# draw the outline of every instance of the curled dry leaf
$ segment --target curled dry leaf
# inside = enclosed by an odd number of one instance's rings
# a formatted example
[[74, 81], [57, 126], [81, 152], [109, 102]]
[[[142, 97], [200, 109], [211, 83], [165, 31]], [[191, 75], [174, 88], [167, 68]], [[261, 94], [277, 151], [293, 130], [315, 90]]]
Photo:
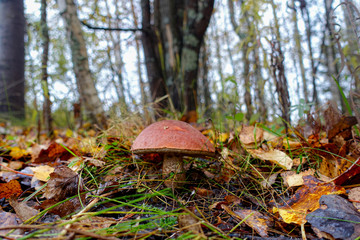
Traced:
[[360, 209], [360, 187], [356, 187], [351, 189], [350, 190], [348, 194], [349, 201], [351, 201], [356, 209], [359, 211]]
[[18, 201], [15, 197], [11, 197], [9, 200], [10, 205], [13, 207], [18, 217], [24, 222], [39, 213], [39, 211], [33, 208], [28, 206], [25, 202], [18, 202]]
[[319, 208], [319, 200], [323, 195], [334, 194], [345, 194], [345, 189], [336, 185], [332, 183], [325, 183], [321, 182], [314, 177], [310, 175], [303, 177], [304, 182], [304, 186], [298, 189], [292, 197], [282, 206], [273, 208], [274, 213], [278, 212], [282, 218], [286, 223], [294, 223], [300, 225], [306, 223], [306, 214], [314, 211]]
[[264, 132], [262, 128], [251, 126], [243, 126], [239, 135], [240, 140], [247, 148], [250, 147], [257, 147], [254, 145], [256, 145], [260, 144], [263, 139], [263, 136]]
[[46, 188], [44, 195], [45, 198], [60, 201], [72, 196], [76, 195], [83, 190], [82, 184], [79, 180], [79, 175], [66, 166], [60, 166], [55, 168], [54, 172], [50, 174], [50, 179]]
[[287, 154], [281, 151], [275, 149], [273, 150], [265, 151], [261, 149], [247, 149], [247, 150], [253, 157], [261, 159], [261, 160], [270, 161], [278, 165], [284, 169], [286, 170], [290, 170], [292, 168], [293, 164], [293, 162], [291, 158], [287, 156]]

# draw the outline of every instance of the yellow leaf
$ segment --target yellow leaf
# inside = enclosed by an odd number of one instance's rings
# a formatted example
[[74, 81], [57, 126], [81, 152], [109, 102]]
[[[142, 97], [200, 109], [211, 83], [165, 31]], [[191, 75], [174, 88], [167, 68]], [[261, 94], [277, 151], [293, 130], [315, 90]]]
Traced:
[[281, 151], [275, 149], [273, 150], [265, 151], [261, 149], [247, 149], [248, 152], [254, 157], [258, 158], [262, 160], [267, 160], [279, 165], [281, 167], [284, 169], [289, 170], [292, 168], [293, 164], [293, 162], [291, 158], [287, 156], [287, 154]]
[[34, 178], [35, 176], [38, 180], [46, 182], [49, 180], [49, 177], [52, 172], [54, 172], [54, 168], [47, 165], [40, 165], [42, 166], [34, 167], [30, 167], [31, 169], [34, 173]]
[[12, 149], [11, 147], [10, 155], [12, 158], [17, 160], [18, 159], [28, 154], [26, 150], [22, 149], [21, 149], [18, 147], [13, 147]]

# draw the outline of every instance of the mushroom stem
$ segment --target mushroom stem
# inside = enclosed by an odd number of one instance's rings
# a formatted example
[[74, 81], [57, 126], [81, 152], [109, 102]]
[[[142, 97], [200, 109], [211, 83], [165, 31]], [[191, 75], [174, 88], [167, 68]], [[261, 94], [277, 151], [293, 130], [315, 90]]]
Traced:
[[[165, 178], [165, 185], [170, 188], [174, 189], [181, 186], [182, 182], [186, 180], [186, 176], [182, 157], [177, 154], [170, 153], [166, 153], [165, 155], [164, 153], [163, 166], [162, 170], [163, 172], [163, 178]], [[173, 176], [170, 176], [171, 173], [173, 173]]]

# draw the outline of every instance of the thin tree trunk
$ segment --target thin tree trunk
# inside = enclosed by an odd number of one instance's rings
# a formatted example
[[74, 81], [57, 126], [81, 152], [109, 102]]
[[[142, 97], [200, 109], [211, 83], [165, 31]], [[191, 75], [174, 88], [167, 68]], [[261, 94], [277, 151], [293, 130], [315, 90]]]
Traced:
[[[148, 101], [146, 92], [145, 91], [145, 84], [143, 79], [143, 75], [142, 71], [141, 62], [140, 45], [139, 40], [137, 36], [135, 36], [135, 40], [137, 57], [137, 72], [139, 81], [141, 97], [141, 103], [143, 110], [144, 116], [147, 122], [150, 123], [150, 117], [149, 112], [147, 109], [146, 105]], [[131, 6], [131, 10], [134, 22], [134, 26], [138, 27], [138, 19], [137, 15], [135, 11], [134, 0], [130, 0]]]
[[98, 95], [92, 75], [90, 71], [86, 46], [82, 31], [80, 22], [77, 14], [77, 10], [73, 0], [58, 0], [59, 9], [64, 20], [64, 22], [69, 41], [71, 52], [74, 72], [75, 74], [79, 91], [81, 97], [81, 101], [84, 105], [86, 110], [90, 117], [90, 119], [101, 127], [106, 127], [107, 123], [106, 122], [105, 113]]
[[[111, 42], [112, 47], [109, 48], [113, 51], [108, 51], [108, 56], [110, 63], [110, 67], [114, 73], [117, 78], [117, 82], [113, 79], [119, 99], [120, 107], [120, 111], [122, 115], [128, 112], [128, 108], [126, 103], [124, 83], [123, 74], [123, 67], [124, 63], [122, 57], [122, 48], [121, 43], [122, 45], [121, 33], [120, 31], [114, 32], [110, 31], [108, 34], [109, 38], [108, 42]], [[118, 28], [120, 19], [116, 18], [116, 25], [112, 27], [111, 19], [108, 19], [108, 28], [114, 27]], [[119, 8], [116, 0], [115, 5], [115, 13], [117, 17], [119, 14]], [[110, 8], [107, 1], [105, 1], [108, 16], [110, 16]], [[113, 63], [112, 56], [112, 52], [116, 62]], [[114, 33], [115, 35], [117, 37], [114, 37]]]
[[47, 22], [47, 0], [41, 0], [41, 32], [43, 53], [42, 54], [42, 62], [41, 66], [42, 74], [41, 79], [44, 99], [43, 110], [43, 117], [44, 121], [45, 129], [49, 137], [53, 137], [53, 127], [52, 122], [51, 107], [50, 94], [48, 80], [48, 71], [47, 73], [48, 66], [49, 44], [50, 40]]
[[[245, 103], [247, 110], [246, 115], [246, 119], [249, 120], [253, 114], [253, 109], [251, 95], [250, 91], [251, 87], [250, 74], [250, 61], [248, 57], [249, 44], [249, 40], [244, 38], [245, 34], [241, 32], [238, 24], [235, 18], [233, 2], [232, 0], [228, 0], [229, 12], [230, 17], [230, 21], [235, 32], [238, 36], [241, 42], [242, 41], [243, 41], [242, 50], [241, 49], [242, 55], [243, 67], [244, 67], [242, 75], [242, 77], [244, 80], [244, 90], [245, 88], [244, 97]], [[247, 12], [244, 12], [244, 16], [245, 22], [244, 20], [245, 27], [247, 30], [251, 31], [249, 23], [249, 17]]]
[[313, 52], [312, 41], [312, 27], [310, 21], [310, 15], [306, 0], [301, 0], [301, 4], [300, 6], [302, 14], [303, 19], [305, 23], [306, 33], [307, 43], [309, 51], [309, 56], [311, 65], [312, 83], [313, 93], [312, 100], [315, 104], [315, 108], [316, 110], [319, 106], [319, 101], [317, 87], [316, 80], [317, 68], [315, 65], [315, 60]]
[[201, 57], [200, 57], [202, 65], [201, 72], [202, 72], [202, 76], [200, 76], [201, 81], [202, 79], [202, 83], [203, 101], [204, 117], [206, 118], [210, 118], [211, 116], [211, 103], [212, 105], [210, 90], [208, 75], [208, 52], [206, 47], [206, 43], [202, 46]]
[[324, 0], [325, 10], [326, 29], [327, 33], [326, 35], [331, 37], [328, 40], [328, 45], [325, 45], [325, 58], [327, 66], [328, 80], [330, 83], [330, 89], [332, 96], [332, 101], [333, 101], [338, 105], [340, 105], [342, 112], [345, 112], [345, 105], [341, 97], [341, 95], [337, 85], [333, 78], [336, 78], [339, 74], [339, 68], [337, 63], [336, 62], [336, 56], [335, 43], [334, 38], [332, 34], [331, 25], [330, 13], [332, 9], [332, 6], [333, 0]]
[[0, 1], [0, 111], [1, 117], [24, 119], [25, 117], [25, 100], [24, 96], [25, 90], [25, 81], [24, 77], [25, 63], [24, 39], [25, 29], [24, 6], [23, 0], [11, 0], [7, 1]]
[[291, 127], [290, 109], [291, 104], [288, 89], [288, 84], [285, 75], [284, 61], [284, 57], [282, 53], [280, 28], [277, 17], [276, 12], [276, 5], [273, 0], [271, 0], [271, 3], [274, 21], [274, 27], [276, 39], [272, 41], [271, 45], [272, 49], [271, 60], [271, 74], [274, 80], [276, 86], [276, 90], [279, 98], [280, 107], [282, 115], [282, 119], [287, 133], [288, 133], [288, 125], [290, 125]]
[[306, 105], [309, 101], [308, 92], [307, 82], [305, 74], [304, 60], [303, 57], [301, 42], [301, 36], [299, 32], [298, 26], [298, 22], [297, 13], [295, 6], [295, 0], [292, 0], [293, 10], [292, 15], [292, 19], [294, 27], [294, 34], [295, 44], [297, 55], [298, 63], [300, 67], [300, 71], [302, 83], [303, 95]]
[[225, 81], [223, 73], [223, 67], [222, 63], [223, 59], [221, 55], [221, 48], [220, 37], [218, 29], [217, 29], [215, 24], [214, 24], [211, 30], [212, 30], [214, 42], [215, 44], [216, 67], [219, 77], [220, 87], [220, 93], [218, 94], [218, 98], [217, 103], [218, 101], [218, 107], [220, 111], [224, 110], [225, 94]]
[[143, 30], [141, 38], [145, 57], [145, 63], [147, 70], [148, 79], [150, 87], [151, 99], [154, 104], [155, 111], [156, 117], [164, 115], [164, 111], [161, 111], [161, 109], [167, 109], [169, 105], [166, 99], [159, 102], [159, 99], [163, 98], [167, 94], [166, 85], [162, 73], [158, 55], [156, 51], [158, 48], [156, 37], [153, 29], [151, 23], [150, 0], [141, 0], [142, 16], [142, 26]]

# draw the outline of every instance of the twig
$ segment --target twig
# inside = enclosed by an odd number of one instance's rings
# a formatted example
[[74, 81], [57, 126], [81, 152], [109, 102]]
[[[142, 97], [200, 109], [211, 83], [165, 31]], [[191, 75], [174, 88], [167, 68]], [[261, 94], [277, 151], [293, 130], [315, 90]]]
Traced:
[[0, 166], [9, 171], [19, 174], [32, 177], [35, 175], [33, 174], [29, 174], [20, 172], [12, 169], [6, 166], [1, 163], [0, 162]]

